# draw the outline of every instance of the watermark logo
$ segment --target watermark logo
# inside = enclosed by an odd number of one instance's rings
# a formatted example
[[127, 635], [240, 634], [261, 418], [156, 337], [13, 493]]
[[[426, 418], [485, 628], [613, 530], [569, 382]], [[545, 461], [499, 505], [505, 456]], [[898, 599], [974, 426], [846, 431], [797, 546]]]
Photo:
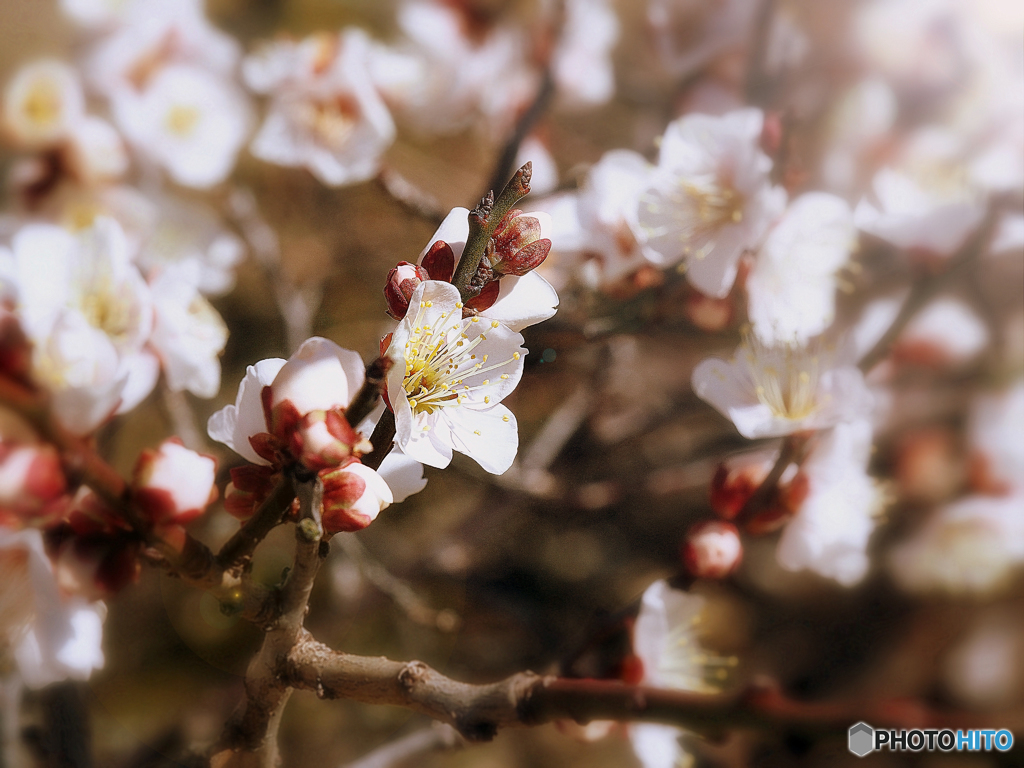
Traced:
[[1013, 734], [1008, 729], [978, 729], [953, 731], [949, 729], [876, 729], [864, 722], [859, 722], [848, 729], [848, 748], [851, 753], [863, 757], [874, 751], [885, 749], [892, 751], [993, 751], [1006, 752], [1012, 748], [1014, 740]]

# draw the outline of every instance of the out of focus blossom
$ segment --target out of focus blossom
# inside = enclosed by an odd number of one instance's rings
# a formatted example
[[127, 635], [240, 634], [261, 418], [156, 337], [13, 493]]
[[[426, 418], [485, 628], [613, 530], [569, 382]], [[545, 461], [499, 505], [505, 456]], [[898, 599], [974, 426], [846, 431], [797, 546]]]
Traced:
[[89, 604], [80, 598], [64, 595], [58, 586], [53, 566], [44, 550], [41, 533], [33, 528], [16, 531], [0, 525], [0, 570], [5, 575], [0, 589], [0, 637], [7, 663], [13, 662], [23, 682], [31, 688], [39, 688], [63, 680], [84, 680], [104, 664], [102, 645], [102, 626], [106, 611], [102, 603]]
[[979, 491], [994, 494], [1021, 493], [1024, 489], [1024, 441], [1020, 440], [1024, 432], [1024, 380], [1019, 379], [1003, 390], [977, 396], [972, 404], [969, 425], [969, 437], [972, 453], [972, 482]]
[[[528, 65], [525, 56], [528, 46], [520, 30], [504, 24], [483, 25], [465, 9], [432, 0], [405, 0], [399, 6], [397, 20], [406, 40], [398, 44], [396, 52], [386, 52], [380, 64], [374, 67], [375, 77], [391, 105], [408, 119], [415, 129], [425, 133], [453, 133], [476, 123], [490, 131], [503, 131], [520, 109], [532, 99], [536, 91], [538, 76]], [[402, 57], [405, 63], [395, 68], [396, 57]], [[403, 74], [399, 79], [394, 76], [395, 69]]]
[[812, 192], [795, 199], [777, 225], [772, 229], [758, 255], [746, 283], [749, 298], [748, 313], [754, 332], [765, 344], [784, 343], [805, 344], [809, 338], [825, 331], [832, 324], [839, 270], [847, 263], [855, 240], [851, 209], [843, 199], [824, 193]]
[[989, 333], [984, 323], [970, 307], [962, 301], [951, 297], [942, 297], [932, 302], [916, 315], [896, 341], [892, 353], [898, 361], [935, 366], [954, 366], [972, 362], [989, 344]]
[[[497, 321], [514, 332], [554, 316], [558, 303], [558, 295], [548, 282], [533, 270], [521, 276], [510, 274], [491, 284], [494, 288], [486, 289], [469, 304], [481, 318]], [[464, 208], [453, 208], [421, 253], [419, 259], [421, 265], [436, 243], [442, 241], [450, 247], [454, 269], [462, 256], [469, 233], [468, 210]], [[548, 215], [543, 213], [525, 215], [536, 220], [537, 235], [543, 236], [550, 223]]]
[[1018, 613], [992, 613], [979, 618], [945, 660], [943, 677], [946, 687], [953, 696], [968, 705], [977, 709], [1007, 707], [1019, 696], [1024, 678], [1024, 633]]
[[713, 520], [698, 524], [688, 532], [682, 548], [683, 560], [690, 574], [696, 577], [718, 579], [723, 578], [734, 572], [741, 564], [743, 549], [738, 530], [730, 523]]
[[227, 342], [228, 330], [220, 316], [181, 269], [164, 270], [150, 283], [155, 319], [150, 343], [160, 360], [168, 386], [173, 391], [187, 390], [200, 397], [211, 398], [219, 391], [221, 373], [219, 357]]
[[890, 133], [896, 119], [898, 107], [896, 96], [883, 78], [867, 77], [849, 89], [834, 109], [829, 128], [829, 146], [822, 161], [822, 175], [829, 188], [837, 192], [848, 193], [860, 188], [871, 176], [871, 171], [892, 139]]
[[530, 135], [522, 143], [516, 157], [515, 166], [520, 168], [528, 162], [532, 162], [531, 191], [532, 196], [539, 196], [546, 195], [554, 191], [559, 182], [559, 173], [557, 164], [546, 144], [536, 135]]
[[84, 96], [78, 76], [70, 66], [57, 60], [43, 59], [22, 67], [6, 85], [3, 96], [3, 128], [9, 139], [18, 146], [35, 149], [51, 146], [68, 138], [84, 115]]
[[211, 501], [216, 498], [215, 476], [216, 462], [212, 457], [201, 455], [184, 447], [178, 440], [172, 438], [163, 442], [157, 450], [143, 450], [134, 469], [132, 488], [133, 500], [161, 536], [180, 549], [183, 542], [183, 526], [200, 516]]
[[463, 319], [459, 291], [447, 283], [432, 280], [421, 283], [412, 296], [409, 312], [394, 333], [387, 355], [395, 362], [389, 373], [387, 391], [396, 422], [396, 442], [405, 454], [427, 465], [444, 468], [451, 462], [453, 450], [469, 455], [490, 473], [501, 474], [510, 467], [519, 446], [516, 418], [500, 401], [516, 387], [522, 374], [525, 353], [522, 336], [496, 321], [478, 315]]
[[253, 154], [263, 160], [284, 166], [308, 168], [323, 184], [335, 186], [363, 181], [376, 173], [381, 155], [393, 142], [395, 129], [391, 116], [371, 81], [368, 65], [370, 42], [361, 30], [351, 27], [339, 36], [315, 35], [300, 42], [282, 41], [272, 43], [246, 60], [245, 73], [249, 84], [254, 90], [272, 95], [268, 114], [252, 145]]
[[711, 3], [694, 0], [647, 0], [647, 22], [653, 33], [656, 49], [666, 70], [675, 77], [680, 79], [692, 73], [716, 57], [747, 44], [753, 24], [757, 4], [751, 0], [721, 0]]
[[[633, 647], [643, 666], [642, 684], [658, 687], [705, 693], [718, 693], [729, 676], [729, 670], [736, 665], [736, 658], [715, 656], [700, 646], [697, 630], [706, 604], [703, 597], [672, 588], [664, 581], [656, 581], [647, 588], [642, 598], [640, 611], [634, 626]], [[671, 726], [648, 724], [632, 724], [629, 729], [632, 746], [644, 768], [673, 768], [691, 763], [692, 759], [683, 749], [679, 742], [682, 731]]]
[[34, 370], [38, 379], [55, 392], [55, 409], [67, 428], [79, 433], [89, 432], [116, 409], [123, 411], [133, 408], [152, 390], [159, 372], [158, 361], [145, 347], [153, 326], [152, 297], [146, 284], [130, 260], [124, 233], [113, 219], [101, 218], [76, 237], [56, 226], [33, 223], [22, 228], [14, 238], [13, 250], [18, 272], [19, 312], [26, 331], [35, 344]]
[[573, 106], [592, 106], [606, 103], [613, 96], [615, 87], [614, 72], [610, 54], [619, 36], [619, 23], [615, 12], [606, 0], [569, 0], [566, 4], [562, 35], [554, 54], [551, 66], [555, 83], [563, 102]]
[[970, 496], [936, 510], [921, 529], [909, 539], [891, 550], [889, 560], [890, 569], [901, 587], [913, 592], [989, 593], [1001, 587], [1024, 565], [1024, 500], [1019, 492], [1008, 497]]
[[129, 165], [129, 159], [126, 147], [121, 137], [111, 124], [104, 120], [93, 116], [84, 116], [74, 127], [69, 136], [66, 151], [67, 163], [73, 174], [85, 184], [95, 184], [116, 180], [125, 174]]
[[67, 482], [58, 451], [51, 445], [39, 442], [31, 429], [12, 414], [4, 412], [0, 419], [0, 524], [14, 527], [36, 521], [44, 521], [62, 513], [65, 506]]
[[686, 259], [687, 278], [701, 293], [720, 298], [728, 294], [736, 277], [739, 258], [746, 249], [757, 249], [772, 222], [782, 213], [786, 197], [785, 190], [770, 185], [771, 160], [759, 148], [764, 116], [758, 109], [742, 109], [720, 117], [688, 115], [670, 124], [661, 142], [658, 166], [647, 189], [642, 193], [637, 216], [638, 227], [644, 238], [645, 255], [658, 265], [671, 265]]
[[782, 566], [791, 570], [809, 569], [848, 586], [859, 582], [867, 572], [869, 563], [866, 550], [882, 500], [877, 483], [866, 473], [872, 442], [872, 427], [868, 420], [860, 420], [849, 423], [839, 423], [822, 437], [801, 470], [807, 481], [808, 493], [793, 519], [788, 523], [779, 542], [777, 557]]
[[733, 422], [740, 434], [749, 439], [785, 435], [800, 431], [825, 428], [843, 421], [853, 421], [870, 414], [873, 401], [860, 371], [849, 361], [843, 350], [832, 348], [822, 340], [813, 340], [808, 347], [789, 345], [766, 346], [749, 334], [730, 362], [712, 358], [702, 361], [693, 372], [692, 383], [694, 392]]
[[233, 169], [237, 155], [248, 135], [251, 122], [250, 107], [239, 89], [228, 81], [213, 77], [209, 72], [193, 65], [175, 64], [161, 68], [148, 80], [144, 91], [119, 93], [114, 103], [114, 114], [127, 138], [140, 153], [165, 168], [173, 180], [185, 186], [207, 188], [224, 180]]

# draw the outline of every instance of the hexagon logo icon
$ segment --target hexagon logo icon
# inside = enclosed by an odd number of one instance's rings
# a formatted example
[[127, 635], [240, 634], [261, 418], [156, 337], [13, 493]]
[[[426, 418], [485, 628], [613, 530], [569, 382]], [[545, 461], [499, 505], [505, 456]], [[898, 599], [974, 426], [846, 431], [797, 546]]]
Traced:
[[873, 751], [873, 737], [874, 729], [870, 726], [863, 722], [859, 722], [848, 729], [848, 750], [859, 757], [863, 757]]

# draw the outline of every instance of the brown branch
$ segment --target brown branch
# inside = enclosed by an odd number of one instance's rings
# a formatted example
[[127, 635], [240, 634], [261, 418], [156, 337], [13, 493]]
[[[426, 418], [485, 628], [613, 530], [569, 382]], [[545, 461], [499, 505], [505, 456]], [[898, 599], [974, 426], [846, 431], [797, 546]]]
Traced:
[[777, 0], [761, 0], [754, 19], [749, 57], [747, 63], [745, 90], [746, 99], [749, 104], [763, 107], [770, 102], [772, 95], [770, 91], [770, 80], [766, 72], [767, 61], [771, 39], [771, 33]]
[[440, 204], [436, 199], [413, 184], [396, 170], [386, 167], [382, 167], [376, 177], [376, 181], [387, 194], [411, 213], [437, 226], [443, 221], [446, 215]]
[[267, 633], [259, 652], [251, 662], [245, 676], [245, 697], [239, 708], [228, 722], [211, 759], [211, 765], [221, 768], [274, 768], [279, 760], [277, 733], [281, 717], [293, 688], [280, 676], [280, 670], [301, 632], [314, 580], [328, 548], [322, 540], [321, 518], [323, 487], [318, 477], [297, 483], [296, 489], [300, 504], [300, 519], [296, 527], [296, 542], [293, 566], [279, 594], [277, 617], [265, 629]]
[[250, 561], [253, 553], [258, 545], [269, 532], [281, 522], [283, 516], [291, 506], [296, 495], [294, 485], [289, 475], [285, 472], [281, 480], [256, 511], [222, 547], [216, 557], [216, 567], [239, 575]]
[[527, 161], [506, 184], [497, 199], [493, 199], [493, 192], [488, 192], [476, 207], [469, 214], [469, 231], [466, 244], [451, 282], [459, 291], [465, 302], [478, 293], [470, 288], [470, 282], [476, 274], [489, 242], [501, 220], [521, 198], [529, 193], [532, 174], [532, 163]]
[[550, 68], [546, 67], [542, 75], [542, 79], [534, 99], [526, 110], [520, 116], [504, 145], [493, 170], [487, 189], [492, 190], [498, 188], [508, 178], [514, 169], [520, 146], [547, 109], [555, 92], [555, 84]]
[[360, 389], [353, 398], [345, 412], [346, 419], [353, 428], [357, 427], [359, 423], [369, 415], [376, 406], [387, 383], [387, 375], [394, 363], [389, 357], [379, 357], [367, 366], [364, 382]]
[[802, 459], [809, 437], [805, 432], [786, 436], [783, 442], [779, 456], [769, 473], [737, 514], [734, 521], [736, 525], [742, 527], [768, 506], [776, 492], [779, 481], [786, 470], [794, 461], [798, 462]]
[[396, 429], [394, 413], [390, 409], [386, 409], [374, 429], [369, 441], [374, 446], [371, 452], [363, 456], [361, 460], [363, 464], [375, 470], [379, 468], [384, 459], [393, 448]]
[[366, 703], [402, 706], [451, 725], [468, 741], [490, 740], [501, 727], [536, 725], [564, 718], [583, 723], [597, 719], [661, 722], [715, 734], [725, 727], [743, 726], [772, 730], [791, 728], [813, 731], [842, 732], [861, 719], [876, 726], [903, 727], [981, 727], [993, 717], [992, 713], [932, 711], [913, 701], [881, 702], [860, 701], [807, 702], [790, 699], [773, 687], [758, 684], [732, 694], [709, 694], [623, 685], [617, 681], [563, 679], [522, 672], [495, 683], [474, 685], [450, 679], [420, 662], [398, 662], [379, 657], [361, 657], [333, 651], [304, 632], [290, 655], [283, 673], [290, 686], [317, 691], [321, 697], [350, 699]]
[[995, 230], [1001, 206], [996, 203], [991, 203], [983, 221], [955, 254], [950, 257], [947, 267], [942, 272], [930, 276], [917, 282], [891, 325], [870, 351], [863, 356], [858, 365], [863, 372], [868, 372], [888, 355], [891, 347], [908, 324], [918, 312], [967, 267], [971, 265], [988, 244]]

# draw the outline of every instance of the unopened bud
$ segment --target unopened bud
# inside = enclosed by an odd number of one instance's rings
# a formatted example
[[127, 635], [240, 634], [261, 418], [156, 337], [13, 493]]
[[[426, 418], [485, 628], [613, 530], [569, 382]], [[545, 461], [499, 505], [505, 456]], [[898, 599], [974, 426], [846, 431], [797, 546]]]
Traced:
[[537, 268], [544, 261], [551, 249], [551, 240], [542, 237], [544, 225], [550, 218], [545, 213], [525, 214], [517, 209], [513, 209], [504, 216], [496, 229], [491, 241], [493, 250], [490, 254], [492, 270], [503, 275], [522, 276]]
[[389, 272], [384, 291], [384, 295], [388, 306], [387, 311], [389, 315], [397, 320], [403, 319], [407, 313], [410, 299], [417, 286], [424, 281], [430, 279], [430, 275], [425, 268], [404, 261], [401, 262]]
[[445, 282], [451, 282], [454, 273], [455, 263], [454, 253], [450, 245], [442, 240], [437, 240], [429, 249], [420, 262], [420, 267], [426, 271], [430, 279]]
[[742, 545], [737, 528], [730, 523], [714, 520], [697, 524], [691, 529], [683, 545], [682, 552], [683, 561], [689, 573], [698, 578], [723, 578], [734, 572], [738, 567], [742, 559]]
[[376, 471], [357, 462], [320, 473], [323, 486], [323, 507], [322, 520], [324, 532], [328, 534], [361, 530], [370, 524], [380, 512], [393, 502], [393, 495], [386, 482]]
[[172, 438], [163, 442], [157, 451], [143, 450], [135, 467], [132, 486], [135, 504], [155, 526], [184, 525], [199, 516], [216, 496], [215, 478], [216, 462], [212, 457], [204, 456], [186, 448], [177, 440]]

